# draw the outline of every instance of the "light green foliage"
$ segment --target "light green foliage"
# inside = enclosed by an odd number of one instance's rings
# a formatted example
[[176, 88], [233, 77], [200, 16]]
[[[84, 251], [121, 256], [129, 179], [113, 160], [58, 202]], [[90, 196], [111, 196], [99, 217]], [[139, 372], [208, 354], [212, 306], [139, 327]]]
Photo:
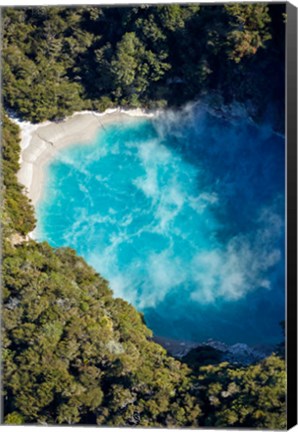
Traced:
[[245, 368], [238, 368], [227, 363], [222, 363], [216, 366], [207, 366], [201, 367], [198, 378], [204, 395], [201, 396], [205, 399], [204, 411], [205, 415], [204, 424], [208, 426], [226, 427], [226, 425], [237, 427], [272, 429], [286, 429], [286, 406], [285, 402], [286, 386], [285, 360], [273, 355], [258, 363]]
[[[54, 249], [45, 243], [37, 243], [31, 240], [20, 242], [16, 246], [10, 239], [11, 232], [21, 234], [32, 228], [33, 211], [16, 180], [19, 155], [18, 128], [4, 116], [4, 158], [5, 190], [4, 211], [10, 229], [6, 231], [3, 247], [3, 298], [2, 319], [3, 325], [2, 340], [5, 424], [39, 423], [56, 424], [87, 424], [156, 426], [170, 424], [198, 424], [200, 409], [194, 396], [190, 396], [191, 388], [190, 370], [166, 354], [165, 350], [150, 340], [152, 333], [145, 325], [143, 317], [131, 305], [120, 299], [114, 299], [106, 281], [100, 276], [69, 248]], [[11, 209], [11, 201], [17, 186], [17, 206]], [[173, 415], [173, 407], [178, 405], [185, 414]], [[23, 210], [26, 210], [26, 219], [21, 219]], [[196, 412], [195, 416], [189, 417], [188, 412]]]
[[271, 20], [269, 13], [269, 7], [265, 4], [244, 4], [237, 3], [224, 5], [230, 17], [230, 21], [231, 31], [228, 32], [227, 38], [228, 44], [230, 47], [228, 51], [229, 57], [237, 63], [239, 63], [243, 57], [255, 54], [259, 48], [264, 48], [266, 41], [270, 40], [271, 36], [268, 25]]
[[186, 22], [198, 13], [200, 9], [200, 6], [195, 4], [186, 6], [175, 4], [170, 5], [165, 5], [157, 7], [157, 12], [160, 17], [163, 26], [170, 31], [174, 31], [185, 28]]
[[166, 36], [156, 21], [156, 19], [154, 15], [153, 14], [149, 14], [146, 18], [141, 17], [136, 20], [135, 25], [140, 36], [144, 41], [150, 41], [151, 45], [152, 46], [156, 46], [161, 43], [161, 42], [166, 40]]
[[5, 423], [11, 425], [21, 425], [24, 423], [24, 419], [22, 415], [17, 412], [12, 412], [6, 416], [6, 420]]
[[[151, 333], [145, 326], [141, 317], [132, 306], [120, 299], [113, 299], [107, 283], [69, 249], [53, 249], [45, 243], [38, 244], [32, 241], [14, 248], [7, 246], [3, 263], [4, 298], [3, 317], [5, 334], [3, 346], [4, 350], [5, 409], [8, 423], [16, 417], [15, 411], [27, 422], [67, 423], [72, 424], [80, 422], [117, 425], [130, 424], [135, 412], [140, 414], [139, 425], [165, 424], [169, 416], [177, 424], [197, 424], [200, 411], [193, 396], [183, 399], [190, 390], [189, 370], [174, 359], [170, 358], [160, 346], [148, 340]], [[172, 403], [179, 404], [181, 410], [173, 417]], [[190, 419], [186, 413], [196, 411], [198, 415]], [[80, 307], [87, 304], [87, 313]]]
[[75, 9], [66, 10], [56, 7], [43, 7], [34, 9], [13, 9], [9, 8], [4, 10], [4, 29], [3, 36], [4, 44], [3, 55], [4, 65], [3, 76], [4, 84], [3, 93], [4, 99], [9, 107], [17, 111], [22, 116], [36, 122], [59, 118], [71, 113], [76, 109], [80, 109], [82, 105], [81, 99], [82, 87], [78, 82], [70, 82], [66, 75], [69, 68], [73, 66], [76, 56], [89, 47], [91, 43], [91, 36], [84, 36], [79, 29], [79, 25], [81, 17]]
[[[45, 422], [51, 424], [72, 424], [81, 423], [117, 426], [128, 425], [181, 427], [198, 426], [281, 428], [285, 427], [285, 365], [282, 359], [272, 356], [258, 364], [243, 368], [223, 363], [216, 366], [196, 366], [192, 375], [185, 365], [167, 356], [163, 348], [149, 340], [151, 333], [144, 324], [141, 316], [131, 305], [120, 299], [114, 299], [105, 281], [69, 249], [54, 249], [45, 243], [38, 244], [32, 241], [15, 247], [6, 246], [3, 266], [4, 296], [3, 319], [4, 325], [3, 346], [5, 409], [7, 423]], [[81, 308], [82, 303], [87, 306], [88, 312]]]
[[[81, 109], [103, 110], [116, 105], [151, 108], [180, 105], [197, 98], [210, 89], [219, 91], [227, 99], [233, 98], [241, 101], [251, 99], [256, 106], [256, 111], [262, 112], [274, 95], [264, 84], [263, 79], [274, 82], [278, 79], [273, 72], [283, 63], [284, 38], [283, 6], [259, 4], [237, 4], [224, 5], [165, 5], [153, 6], [143, 5], [131, 7], [71, 7], [4, 8], [3, 13], [3, 93], [5, 107], [12, 109], [23, 118], [37, 123], [46, 119], [58, 119]], [[280, 70], [278, 76], [283, 80], [284, 76]], [[245, 70], [241, 65], [245, 61]]]
[[167, 69], [169, 69], [169, 65], [163, 61], [166, 57], [166, 53], [160, 53], [158, 57], [150, 50], [146, 50], [144, 45], [138, 38], [135, 33], [131, 32], [129, 33], [125, 33], [121, 41], [117, 44], [116, 55], [111, 64], [113, 72], [115, 76], [116, 89], [115, 92], [118, 98], [124, 97], [128, 97], [128, 100], [132, 99], [133, 105], [136, 105], [137, 99], [137, 95], [143, 94], [147, 89], [150, 82], [154, 82], [159, 80]]
[[[35, 222], [33, 210], [15, 176], [19, 167], [19, 129], [4, 114], [2, 131], [3, 191], [2, 225], [3, 229], [2, 339], [4, 420], [7, 424], [39, 423], [56, 424], [91, 424], [115, 426], [171, 427], [228, 426], [280, 429], [285, 427], [285, 362], [274, 355], [257, 364], [244, 368], [218, 362], [218, 353], [207, 350], [193, 350], [184, 360], [191, 367], [168, 356], [163, 348], [151, 341], [152, 333], [146, 326], [142, 315], [124, 300], [113, 298], [107, 282], [69, 248], [54, 249], [45, 243], [25, 241], [24, 235], [33, 230]], [[117, 104], [148, 107], [178, 105], [197, 98], [203, 91], [216, 89], [224, 98], [252, 99], [260, 112], [273, 97], [263, 80], [277, 84], [284, 71], [276, 72], [277, 66], [282, 64], [283, 37], [282, 6], [273, 14], [273, 6], [236, 4], [227, 6], [167, 5], [155, 7], [144, 5], [124, 8], [72, 7], [4, 8], [3, 13], [3, 94], [5, 107], [12, 109], [20, 116], [33, 122], [60, 118], [82, 108], [103, 110]], [[284, 345], [279, 345], [277, 353], [284, 355]]]
[[20, 146], [19, 131], [17, 126], [9, 120], [7, 116], [3, 114], [2, 119], [2, 174], [3, 178], [2, 191], [3, 205], [1, 209], [1, 222], [4, 236], [9, 237], [17, 231], [20, 235], [24, 235], [33, 230], [35, 225], [35, 219], [33, 210], [28, 199], [23, 194], [23, 188], [17, 181], [16, 173], [19, 168], [19, 158]]
[[134, 33], [126, 33], [118, 44], [117, 49], [116, 59], [112, 62], [112, 66], [116, 77], [116, 82], [125, 89], [129, 88], [134, 83], [136, 75], [137, 69], [139, 65], [138, 57], [140, 57], [144, 50], [144, 48], [139, 40]]

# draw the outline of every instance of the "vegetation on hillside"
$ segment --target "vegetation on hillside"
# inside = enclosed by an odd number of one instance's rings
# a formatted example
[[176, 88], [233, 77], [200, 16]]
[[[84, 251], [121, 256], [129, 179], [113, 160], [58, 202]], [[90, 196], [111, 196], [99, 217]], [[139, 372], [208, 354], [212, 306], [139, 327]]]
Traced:
[[228, 426], [233, 427], [268, 429], [272, 429], [277, 430], [286, 429], [286, 405], [285, 401], [286, 387], [286, 376], [284, 360], [274, 355], [273, 355], [256, 364], [246, 367], [236, 367], [225, 362], [217, 365], [202, 366], [196, 376], [199, 384], [203, 390], [200, 394], [202, 398], [203, 412], [201, 423], [208, 427], [217, 427], [224, 428]]
[[15, 247], [6, 247], [3, 269], [4, 288], [3, 297], [4, 304], [3, 317], [5, 328], [3, 347], [6, 421], [22, 423], [40, 422], [74, 424], [78, 423], [111, 425], [117, 426], [138, 424], [143, 426], [174, 425], [178, 426], [199, 424], [200, 409], [197, 401], [191, 393], [190, 371], [184, 365], [168, 356], [162, 347], [148, 340], [151, 333], [144, 324], [141, 316], [131, 305], [120, 299], [114, 299], [106, 281], [101, 277], [70, 249], [54, 249], [45, 243], [37, 243], [30, 241]]
[[2, 163], [2, 200], [3, 204], [2, 209], [2, 228], [4, 237], [8, 236], [15, 231], [23, 236], [34, 229], [35, 223], [34, 211], [28, 200], [23, 193], [24, 188], [18, 183], [16, 174], [20, 167], [19, 161], [20, 149], [20, 145], [19, 130], [18, 126], [11, 122], [5, 114], [2, 118], [2, 145], [1, 149]]
[[[35, 226], [34, 210], [17, 181], [20, 151], [18, 127], [4, 114], [2, 120], [3, 197], [2, 222], [3, 233], [2, 298], [3, 421], [8, 424], [93, 424], [115, 426], [197, 427], [201, 426], [278, 428], [286, 428], [285, 397], [285, 366], [282, 345], [278, 348], [277, 353], [257, 364], [245, 367], [216, 362], [214, 353], [192, 355], [183, 363], [169, 356], [163, 348], [151, 340], [151, 333], [140, 314], [124, 300], [114, 298], [107, 282], [69, 248], [54, 249], [46, 243], [38, 243], [25, 237]], [[253, 64], [265, 69], [274, 63], [273, 50], [280, 56], [274, 28], [280, 27], [280, 6], [251, 5], [208, 6], [108, 7], [70, 7], [6, 8], [3, 12], [4, 35], [3, 40], [3, 91], [5, 107], [15, 110], [23, 118], [33, 121], [59, 118], [81, 108], [103, 109], [114, 104], [152, 106], [185, 102], [207, 89], [216, 88], [228, 97], [257, 99], [256, 92], [265, 76], [261, 74], [255, 81], [253, 92], [250, 87], [254, 79]], [[229, 75], [229, 83], [236, 83], [226, 88], [224, 78]], [[261, 53], [266, 50], [270, 54], [264, 59]]]
[[[201, 353], [185, 358], [190, 367], [167, 355], [162, 347], [151, 341], [151, 332], [145, 325], [142, 317], [131, 305], [120, 299], [114, 299], [106, 281], [101, 277], [69, 248], [54, 249], [46, 243], [27, 241], [22, 237], [34, 227], [33, 210], [27, 198], [22, 194], [14, 173], [18, 166], [12, 162], [19, 159], [18, 128], [7, 118], [3, 118], [3, 135], [6, 148], [4, 166], [11, 167], [11, 181], [6, 180], [4, 207], [3, 269], [2, 344], [3, 373], [4, 421], [8, 424], [92, 424], [116, 426], [157, 426], [178, 427], [217, 426], [254, 427], [280, 429], [285, 427], [285, 363], [283, 358], [272, 356], [258, 364], [247, 367], [238, 367], [224, 363], [218, 363], [218, 357], [213, 352]], [[17, 234], [24, 239], [16, 244], [10, 240]], [[19, 207], [11, 207], [11, 201], [16, 196]], [[283, 356], [279, 346], [277, 352]]]
[[284, 74], [284, 24], [283, 19], [284, 5], [261, 4], [196, 5], [168, 5], [152, 6], [146, 5], [122, 7], [99, 6], [73, 7], [50, 7], [4, 8], [3, 13], [3, 76], [5, 84], [3, 90], [4, 104], [23, 118], [35, 122], [51, 119], [58, 119], [81, 109], [103, 110], [114, 105], [149, 108], [178, 105], [197, 98], [209, 89], [219, 91], [227, 101], [236, 100], [253, 104], [256, 119], [268, 111], [268, 104], [277, 106], [277, 112], [271, 113], [281, 129], [283, 125]]

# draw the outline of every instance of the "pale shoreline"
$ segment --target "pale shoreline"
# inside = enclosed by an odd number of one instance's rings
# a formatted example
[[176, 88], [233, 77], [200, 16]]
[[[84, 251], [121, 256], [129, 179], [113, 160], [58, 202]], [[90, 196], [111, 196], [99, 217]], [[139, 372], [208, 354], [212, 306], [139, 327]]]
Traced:
[[[116, 123], [121, 124], [134, 121], [139, 118], [153, 118], [158, 116], [162, 110], [148, 112], [142, 109], [126, 110], [117, 107], [116, 109], [109, 109], [102, 113], [91, 111], [76, 112], [63, 120], [55, 122], [47, 121], [37, 124], [33, 124], [27, 121], [23, 122], [14, 118], [10, 118], [21, 128], [21, 138], [20, 169], [17, 174], [18, 180], [25, 188], [25, 193], [30, 199], [35, 207], [42, 194], [45, 178], [44, 167], [53, 160], [61, 149], [73, 145], [90, 144], [100, 129], [104, 129], [105, 125]], [[208, 346], [216, 349], [223, 353], [223, 361], [238, 362], [249, 355], [254, 360], [246, 362], [249, 364], [255, 361], [259, 361], [274, 352], [271, 345], [257, 346], [252, 346], [240, 343], [232, 345], [210, 339], [203, 342], [194, 342], [186, 340], [173, 340], [169, 338], [154, 336], [153, 340], [167, 350], [170, 355], [182, 359], [191, 349]], [[210, 113], [215, 116], [227, 118], [233, 117], [229, 110], [214, 110], [205, 105]], [[242, 117], [243, 113], [238, 109], [233, 113], [235, 117]], [[35, 239], [34, 230], [26, 238]]]
[[88, 144], [93, 140], [99, 130], [108, 124], [115, 123], [122, 123], [133, 120], [137, 118], [153, 118], [157, 113], [148, 113], [140, 109], [132, 110], [110, 109], [103, 113], [99, 113], [91, 111], [84, 111], [76, 113], [59, 122], [52, 122], [48, 121], [35, 125], [28, 122], [21, 122], [14, 119], [21, 129], [21, 142], [20, 169], [17, 175], [19, 181], [25, 188], [25, 193], [29, 198], [35, 207], [41, 196], [44, 182], [44, 168], [57, 154], [61, 149], [71, 145], [80, 144]]
[[[108, 109], [104, 112], [100, 113], [93, 111], [85, 111], [77, 112], [61, 121], [57, 122], [47, 121], [36, 125], [28, 122], [23, 122], [13, 119], [12, 120], [18, 124], [21, 130], [21, 150], [20, 163], [21, 167], [18, 173], [18, 179], [21, 184], [25, 186], [25, 192], [35, 206], [40, 198], [44, 182], [44, 168], [56, 155], [59, 150], [70, 145], [91, 143], [99, 129], [110, 123], [122, 123], [137, 118], [150, 118], [158, 116], [162, 111], [159, 110], [148, 112], [140, 108], [136, 109], [126, 110], [119, 108], [114, 109]], [[231, 119], [236, 118], [247, 118], [252, 121], [247, 115], [245, 108], [241, 104], [235, 103], [226, 106], [221, 104], [220, 110], [207, 101], [200, 100], [190, 105], [193, 106], [199, 104], [203, 106], [214, 116]]]

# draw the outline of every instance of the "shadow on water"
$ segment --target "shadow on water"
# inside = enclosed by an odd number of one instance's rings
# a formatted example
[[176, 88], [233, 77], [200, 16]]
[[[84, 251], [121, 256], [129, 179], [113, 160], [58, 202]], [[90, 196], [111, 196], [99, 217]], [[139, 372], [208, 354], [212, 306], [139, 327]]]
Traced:
[[197, 178], [198, 188], [207, 192], [220, 194], [222, 204], [216, 208], [217, 217], [223, 221], [223, 230], [229, 236], [246, 229], [250, 229], [259, 207], [267, 205], [279, 192], [283, 196], [285, 177], [285, 142], [283, 137], [277, 135], [272, 129], [270, 125], [257, 125], [244, 118], [239, 117], [231, 121], [214, 116], [198, 105], [185, 110], [183, 114], [179, 112], [167, 112], [154, 123], [157, 135], [163, 144], [177, 152], [189, 163], [199, 168]]
[[70, 245], [109, 281], [115, 295], [128, 300], [144, 313], [145, 319], [156, 335], [172, 338], [200, 341], [215, 337], [231, 344], [240, 341], [248, 343], [274, 343], [280, 339], [279, 323], [284, 317], [284, 139], [274, 134], [268, 126], [256, 126], [243, 119], [229, 121], [210, 114], [206, 109], [195, 106], [178, 113], [167, 112], [154, 120], [142, 120], [124, 125], [109, 125], [90, 146], [77, 146], [63, 150], [50, 167], [45, 192], [37, 210], [39, 237], [56, 246]]

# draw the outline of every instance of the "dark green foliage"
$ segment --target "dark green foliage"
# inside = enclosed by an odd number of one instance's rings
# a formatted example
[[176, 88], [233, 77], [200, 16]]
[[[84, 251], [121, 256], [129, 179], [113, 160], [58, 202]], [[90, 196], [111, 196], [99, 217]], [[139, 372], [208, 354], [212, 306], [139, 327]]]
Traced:
[[221, 361], [222, 353], [218, 350], [207, 345], [205, 346], [200, 346], [189, 351], [189, 353], [182, 358], [182, 361], [192, 368], [194, 370], [203, 365], [217, 364]]
[[273, 101], [278, 105], [277, 112], [272, 114], [280, 130], [283, 126], [283, 120], [278, 120], [283, 112], [284, 52], [284, 24], [283, 19], [284, 5], [246, 4], [214, 5], [182, 5], [174, 4], [161, 6], [95, 7], [50, 7], [4, 8], [3, 13], [3, 93], [5, 106], [14, 110], [22, 117], [33, 122], [38, 122], [48, 119], [58, 119], [81, 109], [103, 109], [117, 105], [128, 107], [163, 107], [167, 105], [180, 105], [197, 98], [209, 89], [220, 91], [227, 101], [235, 100], [253, 103], [255, 118], [260, 118]]
[[3, 351], [5, 392], [4, 397], [7, 423], [21, 423], [40, 422], [64, 424], [85, 423], [94, 423], [120, 426], [133, 424], [136, 418], [141, 426], [176, 425], [197, 425], [200, 409], [191, 393], [190, 371], [176, 360], [167, 356], [165, 350], [147, 339], [152, 334], [143, 323], [142, 317], [132, 306], [120, 299], [114, 299], [106, 281], [101, 277], [70, 249], [54, 249], [45, 243], [38, 244], [32, 241], [15, 247], [6, 246], [3, 264], [3, 320], [4, 324]]
[[80, 29], [80, 22], [82, 15], [77, 9], [71, 8], [67, 10], [56, 7], [48, 7], [50, 8], [4, 9], [3, 18], [4, 33], [3, 38], [3, 57], [4, 63], [3, 78], [4, 82], [3, 95], [8, 107], [14, 109], [21, 116], [35, 122], [40, 122], [47, 119], [56, 119], [72, 113], [75, 109], [79, 110], [82, 106], [81, 96], [82, 90], [80, 83], [68, 76], [68, 69], [74, 66], [74, 59], [83, 51], [89, 47], [91, 43], [92, 36], [87, 33], [83, 35]]
[[138, 38], [134, 32], [130, 33], [125, 33], [122, 39], [117, 45], [115, 58], [112, 61], [111, 65], [114, 76], [114, 81], [116, 86], [115, 93], [117, 99], [123, 103], [134, 107], [139, 105], [139, 97], [145, 94], [151, 82], [159, 81], [164, 74], [171, 66], [163, 61], [168, 56], [164, 53], [154, 54], [151, 50], [147, 50], [143, 44]]
[[[19, 167], [19, 128], [3, 115], [2, 139], [3, 197], [2, 224], [3, 229], [2, 342], [4, 412], [6, 424], [42, 423], [55, 424], [93, 424], [115, 426], [195, 427], [199, 426], [285, 428], [285, 361], [273, 355], [258, 364], [244, 368], [219, 363], [218, 352], [211, 349], [192, 350], [184, 359], [185, 364], [168, 356], [163, 348], [150, 340], [152, 335], [143, 318], [131, 305], [120, 299], [114, 299], [106, 282], [69, 248], [55, 249], [44, 243], [25, 241], [25, 235], [33, 230], [35, 222], [33, 210], [15, 176]], [[135, 7], [72, 7], [4, 8], [3, 13], [3, 93], [5, 106], [14, 110], [22, 117], [34, 122], [50, 119], [57, 119], [83, 108], [102, 110], [115, 105], [154, 107], [180, 104], [197, 97], [206, 90], [216, 89], [228, 100], [252, 100], [258, 113], [264, 110], [269, 101], [279, 101], [278, 113], [282, 112], [283, 83], [283, 6], [243, 5], [214, 6], [182, 5], [166, 5], [155, 7], [142, 5]], [[284, 356], [284, 345], [280, 345], [278, 355]], [[271, 96], [277, 88], [277, 100]], [[267, 88], [270, 80], [273, 90]]]
[[4, 235], [8, 236], [16, 232], [23, 236], [34, 229], [35, 223], [34, 211], [28, 199], [23, 194], [23, 187], [18, 183], [16, 175], [19, 168], [20, 141], [19, 136], [19, 130], [17, 126], [9, 120], [5, 114], [2, 118], [2, 174], [3, 176], [2, 191], [3, 204], [2, 209], [2, 227]]
[[[11, 231], [5, 231], [3, 254], [2, 320], [3, 324], [2, 346], [5, 424], [39, 423], [58, 424], [94, 424], [114, 426], [166, 426], [171, 427], [200, 426], [233, 426], [283, 428], [285, 423], [285, 361], [273, 356], [258, 364], [247, 368], [236, 368], [224, 363], [213, 367], [209, 363], [218, 363], [218, 351], [209, 348], [192, 350], [183, 360], [192, 367], [193, 372], [185, 365], [167, 355], [164, 349], [150, 340], [152, 334], [145, 325], [143, 317], [131, 305], [120, 299], [114, 299], [106, 281], [101, 277], [70, 249], [53, 249], [47, 243], [23, 242], [16, 246], [9, 240], [11, 233], [23, 234], [33, 227], [33, 213], [28, 201], [22, 194], [16, 181], [19, 153], [18, 128], [4, 116], [3, 145], [5, 183], [12, 185], [5, 190], [4, 211]], [[15, 214], [11, 213], [11, 192], [17, 184], [19, 188], [17, 196], [22, 204]], [[27, 209], [26, 218], [22, 212], [23, 208]], [[21, 216], [26, 221], [23, 226]]]
[[244, 4], [237, 3], [224, 5], [226, 10], [230, 16], [230, 21], [231, 31], [229, 32], [227, 37], [229, 57], [237, 63], [239, 63], [243, 57], [253, 55], [261, 48], [265, 48], [267, 41], [271, 39], [271, 36], [268, 25], [271, 20], [268, 6], [264, 4]]
[[237, 368], [232, 366], [227, 363], [222, 363], [217, 366], [205, 366], [201, 368], [198, 377], [201, 389], [200, 393], [204, 401], [204, 415], [203, 424], [206, 426], [219, 427], [225, 428], [227, 425], [239, 428], [282, 429], [286, 429], [286, 403], [285, 405], [286, 379], [285, 364], [283, 360], [273, 355], [259, 363], [245, 368]]

